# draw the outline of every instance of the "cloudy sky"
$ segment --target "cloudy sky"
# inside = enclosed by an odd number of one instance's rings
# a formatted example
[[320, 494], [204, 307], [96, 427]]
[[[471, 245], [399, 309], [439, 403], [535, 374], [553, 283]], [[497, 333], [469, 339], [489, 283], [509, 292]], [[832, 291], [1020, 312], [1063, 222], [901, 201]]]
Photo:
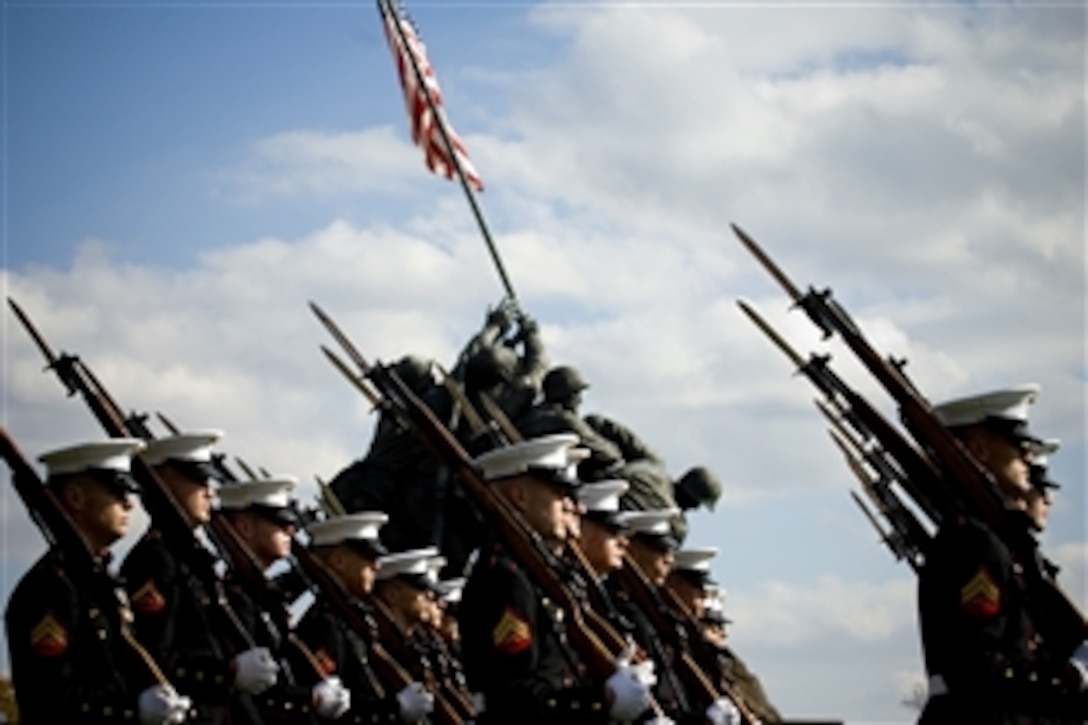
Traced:
[[[750, 232], [800, 285], [830, 286], [881, 352], [909, 359], [907, 372], [932, 401], [1033, 380], [1044, 387], [1033, 414], [1036, 428], [1065, 442], [1051, 464], [1062, 488], [1043, 542], [1072, 598], [1085, 608], [1085, 11], [1080, 3], [780, 3], [432, 2], [409, 3], [441, 82], [449, 112], [487, 186], [479, 201], [524, 308], [539, 320], [553, 362], [577, 365], [592, 382], [584, 407], [630, 424], [664, 455], [673, 474], [703, 463], [722, 477], [726, 491], [716, 511], [695, 516], [691, 544], [720, 546], [714, 573], [727, 589], [733, 641], [785, 715], [872, 723], [911, 722], [915, 713], [901, 703], [922, 680], [911, 570], [885, 550], [847, 494], [855, 486], [812, 403], [814, 391], [737, 309], [736, 299], [750, 300], [802, 353], [830, 351], [834, 368], [892, 418], [889, 398], [834, 340], [825, 343], [733, 237], [730, 221]], [[366, 448], [373, 422], [365, 403], [317, 351], [327, 339], [305, 302], [321, 303], [370, 358], [387, 360], [411, 351], [449, 363], [503, 292], [459, 186], [428, 174], [411, 142], [393, 67], [372, 2], [107, 3], [3, 3], [3, 291], [21, 303], [56, 349], [80, 354], [126, 409], [165, 412], [183, 427], [224, 429], [223, 450], [275, 471], [329, 478]], [[65, 395], [11, 314], [3, 313], [3, 423], [28, 455], [101, 434], [83, 404]], [[0, 597], [6, 595], [43, 546], [18, 500], [4, 490]]]

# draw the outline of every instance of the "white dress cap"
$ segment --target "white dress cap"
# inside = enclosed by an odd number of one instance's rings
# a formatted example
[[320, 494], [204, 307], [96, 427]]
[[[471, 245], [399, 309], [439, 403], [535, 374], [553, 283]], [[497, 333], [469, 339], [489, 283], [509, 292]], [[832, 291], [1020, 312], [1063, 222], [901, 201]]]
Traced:
[[242, 510], [254, 505], [277, 509], [287, 508], [292, 505], [291, 493], [297, 485], [297, 478], [288, 474], [264, 479], [225, 484], [218, 489], [219, 507], [225, 510]]
[[439, 581], [437, 585], [437, 593], [439, 597], [448, 603], [455, 604], [460, 602], [463, 590], [466, 580], [463, 576], [456, 578]]
[[1031, 465], [1044, 466], [1048, 465], [1048, 457], [1059, 450], [1061, 443], [1060, 439], [1050, 438], [1038, 442], [1029, 446], [1029, 450], [1032, 454]]
[[534, 470], [543, 471], [554, 471], [576, 484], [577, 478], [573, 468], [590, 454], [587, 449], [575, 447], [579, 440], [576, 434], [560, 433], [527, 440], [486, 452], [475, 459], [474, 463], [481, 471], [485, 481], [489, 481], [521, 475]]
[[120, 473], [130, 473], [131, 457], [144, 449], [145, 444], [142, 440], [131, 438], [117, 438], [104, 441], [78, 444], [54, 450], [41, 454], [38, 460], [45, 464], [47, 471], [47, 477], [81, 472], [89, 470], [111, 470]]
[[666, 536], [671, 534], [671, 519], [680, 513], [680, 509], [674, 508], [640, 511], [625, 511], [622, 515], [624, 521], [630, 529], [632, 534], [641, 534], [653, 536]]
[[428, 573], [431, 569], [431, 560], [439, 555], [439, 550], [433, 546], [424, 548], [392, 553], [378, 558], [377, 580], [389, 579], [399, 575], [412, 575], [426, 578]]
[[699, 548], [681, 549], [675, 553], [675, 562], [673, 568], [675, 570], [688, 571], [702, 573], [709, 573], [711, 561], [718, 553], [718, 547], [707, 547], [705, 548]]
[[583, 485], [579, 487], [577, 494], [579, 500], [584, 506], [587, 512], [615, 512], [620, 510], [620, 496], [628, 490], [629, 486], [628, 482], [620, 479], [609, 479]]
[[956, 399], [934, 406], [933, 411], [940, 422], [948, 427], [968, 426], [984, 422], [989, 418], [994, 418], [1026, 424], [1029, 416], [1029, 407], [1038, 398], [1041, 388], [1038, 384], [1029, 383], [1002, 390]]
[[149, 441], [143, 455], [146, 462], [150, 465], [158, 465], [168, 460], [172, 460], [197, 463], [210, 463], [212, 459], [212, 446], [223, 437], [223, 431], [209, 429], [182, 433]]
[[438, 555], [428, 559], [428, 569], [425, 575], [427, 582], [432, 589], [437, 593], [439, 584], [439, 578], [438, 573], [448, 562], [448, 558]]
[[371, 511], [347, 514], [333, 517], [313, 523], [307, 528], [311, 541], [311, 545], [317, 546], [334, 545], [349, 541], [360, 541], [373, 542], [379, 539], [379, 530], [388, 520], [388, 515], [383, 512]]
[[705, 612], [703, 618], [705, 621], [722, 625], [733, 623], [725, 614], [725, 594], [724, 590], [718, 590], [708, 594], [704, 600], [704, 604]]

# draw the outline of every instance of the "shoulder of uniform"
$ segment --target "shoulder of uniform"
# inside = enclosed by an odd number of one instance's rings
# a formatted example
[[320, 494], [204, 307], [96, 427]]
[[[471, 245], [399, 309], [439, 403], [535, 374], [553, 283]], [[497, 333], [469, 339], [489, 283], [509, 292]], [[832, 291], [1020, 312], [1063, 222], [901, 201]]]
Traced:
[[77, 600], [80, 593], [66, 570], [63, 556], [48, 551], [24, 575], [17, 584], [9, 600], [9, 615], [14, 611], [30, 612], [39, 610], [43, 612], [54, 609], [65, 610]]
[[941, 527], [934, 537], [934, 543], [957, 546], [966, 541], [982, 541], [992, 536], [992, 531], [980, 521], [972, 517], [961, 517], [949, 518]]
[[127, 572], [136, 569], [153, 571], [166, 568], [172, 568], [174, 555], [161, 535], [157, 530], [150, 530], [132, 547], [122, 563], [122, 570]]

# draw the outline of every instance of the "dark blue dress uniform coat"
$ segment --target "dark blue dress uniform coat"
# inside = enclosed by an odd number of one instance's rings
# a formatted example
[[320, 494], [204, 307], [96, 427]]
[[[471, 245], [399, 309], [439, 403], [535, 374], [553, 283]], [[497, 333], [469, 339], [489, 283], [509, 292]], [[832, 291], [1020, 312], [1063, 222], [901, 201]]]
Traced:
[[11, 659], [13, 684], [22, 722], [26, 725], [58, 725], [62, 723], [138, 723], [137, 699], [142, 690], [157, 684], [148, 666], [123, 638], [122, 628], [130, 625], [132, 617], [119, 584], [104, 568], [97, 571], [73, 571], [59, 551], [51, 550], [38, 560], [17, 585], [10, 598], [6, 612], [6, 626]]
[[[918, 602], [925, 663], [931, 679], [931, 694], [920, 723], [958, 723], [1036, 725], [1059, 723], [1082, 723], [1088, 721], [1088, 701], [1078, 690], [1079, 678], [1064, 657], [1053, 657], [1034, 628], [1025, 607], [1031, 592], [1025, 585], [1025, 566], [1039, 566], [1038, 562], [1017, 562], [1002, 541], [986, 525], [969, 519], [949, 522], [934, 538], [926, 554], [926, 562], [919, 573]], [[933, 677], [938, 675], [948, 694], [933, 692]]]
[[478, 723], [533, 725], [549, 723], [608, 723], [603, 683], [587, 675], [580, 659], [567, 640], [564, 613], [533, 584], [526, 573], [498, 543], [483, 549], [464, 588], [460, 610], [464, 666], [470, 689], [484, 696], [484, 709]]

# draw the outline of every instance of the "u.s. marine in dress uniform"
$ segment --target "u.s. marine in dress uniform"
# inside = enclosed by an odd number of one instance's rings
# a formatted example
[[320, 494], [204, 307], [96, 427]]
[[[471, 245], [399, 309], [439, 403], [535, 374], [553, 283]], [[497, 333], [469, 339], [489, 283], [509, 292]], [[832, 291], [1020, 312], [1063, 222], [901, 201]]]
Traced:
[[[1080, 723], [1088, 719], [1088, 701], [1084, 694], [1088, 649], [1083, 643], [1072, 659], [1052, 653], [1036, 631], [1025, 606], [1032, 593], [1026, 582], [1035, 574], [1029, 568], [1041, 566], [1041, 557], [1019, 562], [1003, 541], [981, 521], [962, 515], [944, 523], [925, 552], [925, 563], [919, 572], [918, 601], [922, 642], [929, 679], [929, 698], [919, 723], [965, 723], [995, 724]], [[975, 459], [994, 477], [1010, 508], [1024, 512], [1025, 534], [1032, 526], [1026, 504], [1033, 488], [1030, 479], [1031, 451], [1040, 440], [1028, 430], [1028, 409], [1039, 393], [1038, 385], [1030, 385], [954, 400], [934, 408], [937, 418], [955, 434]]]
[[718, 553], [717, 547], [683, 548], [676, 552], [674, 564], [665, 584], [676, 593], [676, 598], [698, 625], [700, 644], [692, 649], [699, 664], [707, 674], [722, 682], [744, 703], [748, 710], [764, 724], [780, 722], [782, 718], [767, 696], [759, 679], [727, 644], [726, 625], [731, 622], [724, 615], [724, 593], [710, 575], [711, 562]]
[[381, 681], [375, 668], [372, 653], [379, 631], [364, 603], [371, 596], [380, 557], [388, 553], [379, 540], [379, 530], [389, 517], [383, 512], [359, 512], [329, 518], [309, 525], [310, 547], [342, 584], [347, 594], [356, 600], [363, 617], [372, 628], [365, 632], [356, 632], [321, 598], [317, 599], [298, 624], [296, 632], [315, 654], [326, 675], [338, 675], [352, 693], [351, 707], [338, 721], [349, 723], [413, 723], [423, 721], [433, 707], [433, 699], [418, 681], [389, 692], [389, 684]]
[[132, 617], [119, 582], [108, 573], [109, 548], [126, 533], [136, 485], [128, 476], [132, 455], [144, 445], [135, 438], [69, 446], [40, 456], [48, 470], [46, 484], [61, 509], [90, 548], [94, 567], [53, 547], [22, 577], [10, 598], [5, 616], [14, 687], [22, 724], [51, 725], [62, 723], [181, 723], [189, 716], [190, 699], [179, 695], [172, 686], [158, 680], [141, 653], [126, 641]]
[[[605, 723], [611, 720], [630, 721], [644, 713], [651, 703], [652, 670], [637, 671], [625, 665], [604, 682], [588, 675], [582, 659], [567, 640], [565, 612], [545, 594], [509, 552], [504, 542], [496, 540], [485, 547], [468, 577], [462, 597], [461, 626], [464, 663], [469, 685], [484, 701], [479, 723]], [[513, 507], [558, 561], [570, 531], [569, 521], [575, 507], [574, 496], [579, 483], [573, 469], [583, 456], [573, 448], [578, 439], [574, 434], [560, 434], [534, 439], [484, 453], [475, 462], [486, 482]]]
[[135, 613], [135, 631], [142, 644], [162, 663], [169, 676], [194, 699], [194, 723], [262, 723], [251, 697], [274, 685], [280, 669], [268, 649], [249, 647], [240, 639], [249, 633], [239, 632], [228, 613], [216, 603], [225, 596], [213, 551], [202, 545], [197, 532], [210, 521], [212, 511], [213, 447], [223, 434], [216, 429], [180, 433], [149, 441], [142, 455], [146, 463], [152, 467], [193, 527], [193, 536], [183, 541], [169, 541], [163, 532], [163, 523], [155, 520], [127, 555], [120, 569]]
[[[291, 725], [337, 719], [350, 708], [350, 691], [337, 676], [323, 673], [312, 652], [290, 631], [274, 622], [290, 603], [263, 596], [259, 602], [246, 587], [252, 585], [237, 578], [227, 591], [240, 618], [254, 635], [258, 644], [271, 650], [281, 665], [281, 675], [273, 686], [262, 692], [255, 700], [265, 722]], [[297, 507], [292, 492], [297, 485], [297, 478], [288, 474], [221, 486], [219, 490], [220, 511], [244, 548], [264, 573], [275, 563], [289, 556], [298, 520]]]

